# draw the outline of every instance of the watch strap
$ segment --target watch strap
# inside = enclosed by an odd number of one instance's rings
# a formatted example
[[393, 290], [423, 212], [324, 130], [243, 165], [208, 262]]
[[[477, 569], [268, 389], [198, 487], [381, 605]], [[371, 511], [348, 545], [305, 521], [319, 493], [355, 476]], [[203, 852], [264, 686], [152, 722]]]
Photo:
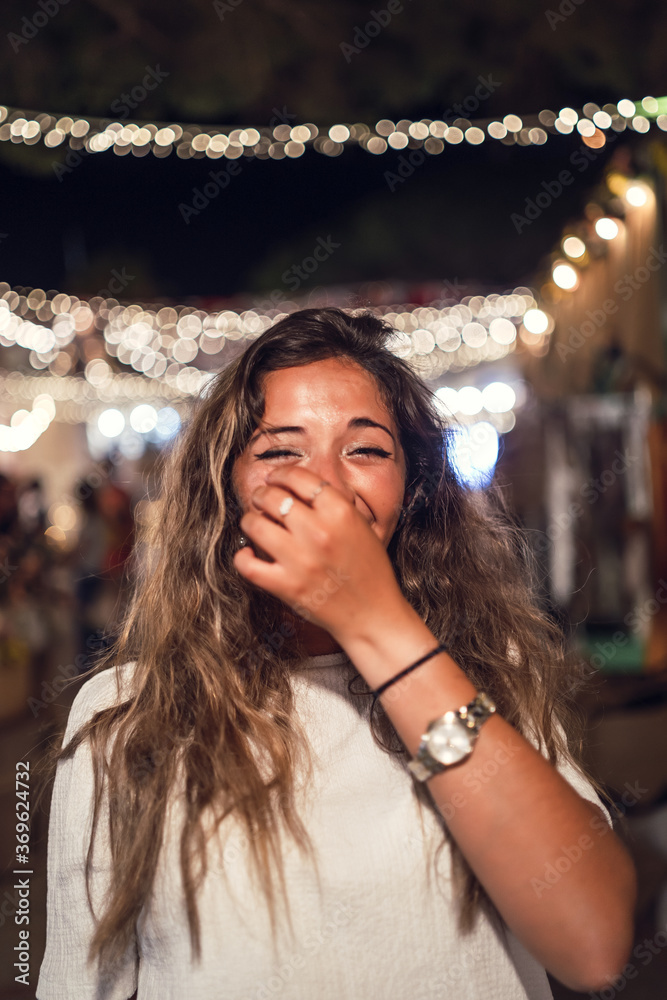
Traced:
[[426, 747], [420, 748], [417, 755], [408, 762], [407, 767], [416, 779], [423, 782], [435, 774], [440, 773], [445, 770], [445, 766], [430, 756]]

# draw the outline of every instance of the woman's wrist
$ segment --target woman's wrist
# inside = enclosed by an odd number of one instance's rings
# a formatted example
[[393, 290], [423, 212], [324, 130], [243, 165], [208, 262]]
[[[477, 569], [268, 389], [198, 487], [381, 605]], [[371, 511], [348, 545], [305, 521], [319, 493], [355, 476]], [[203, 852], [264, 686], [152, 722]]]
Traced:
[[[376, 689], [403, 669], [431, 651], [439, 642], [407, 601], [402, 599], [403, 603], [386, 608], [372, 618], [366, 617], [361, 621], [339, 633], [335, 637], [372, 689]], [[455, 672], [464, 676], [457, 666], [447, 657], [453, 669], [453, 680]], [[433, 660], [441, 661], [445, 659], [445, 654], [441, 654]]]

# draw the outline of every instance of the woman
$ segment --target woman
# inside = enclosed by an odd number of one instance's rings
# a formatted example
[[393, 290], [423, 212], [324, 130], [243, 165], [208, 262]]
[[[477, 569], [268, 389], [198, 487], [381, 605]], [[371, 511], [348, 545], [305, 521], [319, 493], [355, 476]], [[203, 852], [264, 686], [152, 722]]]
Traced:
[[559, 631], [535, 606], [527, 574], [526, 547], [497, 501], [462, 487], [452, 472], [444, 427], [427, 388], [387, 347], [390, 329], [372, 315], [352, 316], [333, 308], [295, 312], [265, 332], [212, 381], [167, 465], [159, 507], [144, 541], [144, 566], [114, 659], [125, 665], [88, 679], [74, 701], [58, 766], [50, 823], [47, 945], [37, 998], [208, 998], [326, 998], [551, 997], [545, 968], [572, 989], [594, 990], [619, 973], [631, 947], [635, 888], [633, 867], [590, 783], [574, 765], [563, 729], [571, 686]]

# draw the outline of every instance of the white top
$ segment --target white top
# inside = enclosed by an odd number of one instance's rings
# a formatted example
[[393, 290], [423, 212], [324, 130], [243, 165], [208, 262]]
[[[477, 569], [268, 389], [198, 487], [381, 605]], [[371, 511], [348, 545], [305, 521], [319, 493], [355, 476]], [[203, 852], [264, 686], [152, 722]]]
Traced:
[[[346, 686], [355, 669], [343, 652], [309, 658], [293, 674], [296, 709], [308, 735], [314, 766], [313, 783], [296, 802], [317, 853], [322, 886], [320, 895], [312, 862], [303, 857], [289, 836], [284, 839], [285, 876], [291, 902], [295, 937], [279, 936], [277, 957], [273, 955], [265, 898], [250, 874], [245, 837], [232, 813], [209, 846], [209, 871], [198, 899], [202, 933], [202, 963], [191, 960], [188, 924], [182, 900], [178, 842], [180, 823], [169, 822], [149, 913], [142, 910], [131, 949], [111, 982], [100, 983], [94, 966], [86, 967], [86, 954], [93, 924], [86, 899], [84, 869], [92, 812], [92, 767], [87, 743], [72, 758], [59, 763], [53, 791], [48, 844], [47, 944], [36, 992], [37, 1000], [125, 1000], [138, 988], [138, 1000], [387, 1000], [434, 1000], [454, 996], [459, 1000], [552, 1000], [545, 970], [506, 928], [500, 935], [482, 914], [470, 936], [459, 936], [452, 893], [449, 846], [441, 851], [436, 885], [428, 856], [443, 838], [438, 818], [425, 808], [423, 831], [411, 777], [402, 760], [383, 751], [373, 740], [367, 717], [369, 699], [352, 696]], [[64, 742], [94, 712], [119, 700], [114, 669], [90, 677], [73, 701]], [[99, 914], [110, 874], [109, 856], [96, 853], [92, 896]], [[559, 772], [582, 796], [599, 806], [599, 799], [587, 781], [570, 766], [560, 766]], [[132, 678], [133, 663], [123, 667], [123, 685]], [[101, 816], [100, 831], [108, 837], [105, 815]]]

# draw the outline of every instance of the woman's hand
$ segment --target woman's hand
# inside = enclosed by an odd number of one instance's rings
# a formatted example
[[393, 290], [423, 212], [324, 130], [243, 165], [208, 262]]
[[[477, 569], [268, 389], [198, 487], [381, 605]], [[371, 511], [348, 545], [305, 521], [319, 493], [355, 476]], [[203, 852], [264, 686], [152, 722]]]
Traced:
[[[271, 470], [267, 483], [253, 492], [251, 501], [257, 509], [245, 513], [240, 521], [241, 530], [275, 561], [271, 562], [257, 558], [250, 547], [241, 548], [234, 556], [235, 567], [250, 582], [276, 596], [302, 617], [324, 628], [344, 646], [344, 640], [383, 626], [383, 622], [394, 622], [396, 613], [411, 609], [401, 592], [384, 546], [362, 514], [338, 490], [327, 484], [315, 495], [322, 482], [319, 476], [302, 467], [293, 466]], [[280, 514], [281, 504], [289, 497], [294, 501], [287, 515]]]

